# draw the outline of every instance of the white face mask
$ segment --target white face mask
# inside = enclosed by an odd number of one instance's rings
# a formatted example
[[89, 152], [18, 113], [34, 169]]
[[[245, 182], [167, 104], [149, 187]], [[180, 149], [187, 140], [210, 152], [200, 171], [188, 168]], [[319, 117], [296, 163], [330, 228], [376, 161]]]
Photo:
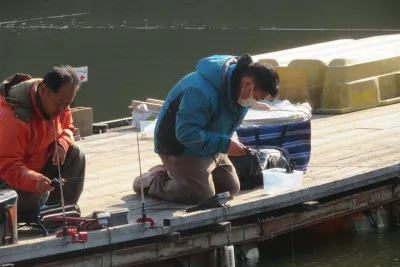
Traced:
[[245, 99], [242, 98], [242, 93], [243, 95], [244, 87], [242, 90], [238, 100], [238, 104], [239, 104], [244, 107], [252, 106], [258, 102], [257, 100], [253, 98], [252, 93], [253, 95], [254, 86], [255, 85], [253, 85], [251, 90], [249, 98]]

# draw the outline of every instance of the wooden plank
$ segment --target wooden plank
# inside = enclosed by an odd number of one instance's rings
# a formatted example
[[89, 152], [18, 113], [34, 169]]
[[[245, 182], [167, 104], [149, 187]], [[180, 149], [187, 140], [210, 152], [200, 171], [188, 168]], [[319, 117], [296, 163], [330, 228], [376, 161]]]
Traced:
[[358, 114], [353, 118], [338, 116], [340, 117], [333, 117], [327, 118], [323, 120], [310, 119], [313, 127], [313, 136], [318, 137], [324, 135], [328, 135], [342, 131], [346, 131], [356, 129], [360, 129], [381, 130], [391, 128], [398, 127], [399, 123], [396, 119], [396, 112], [386, 111], [385, 114], [373, 114], [373, 117], [369, 114], [362, 115]]
[[[395, 173], [400, 170], [398, 162], [399, 152], [394, 149], [393, 148], [392, 153], [388, 153], [385, 157], [379, 158], [371, 157], [367, 158], [356, 166], [352, 159], [347, 159], [345, 164], [343, 164], [344, 166], [337, 169], [335, 171], [323, 173], [323, 175], [308, 177], [306, 174], [304, 181], [307, 186], [311, 186], [315, 184], [327, 183], [334, 181], [340, 183], [341, 180], [346, 179], [351, 179], [351, 176], [364, 173], [368, 173], [377, 169], [378, 168], [385, 168], [389, 172], [391, 171]], [[362, 160], [362, 158], [358, 160]]]
[[[384, 139], [381, 138], [383, 133], [382, 131], [369, 131], [357, 132], [359, 135], [351, 132], [347, 132], [347, 134], [343, 134], [340, 138], [335, 139], [331, 138], [325, 138], [326, 142], [317, 144], [313, 146], [313, 150], [318, 151], [325, 149], [329, 149], [334, 147], [333, 144], [334, 142], [337, 151], [341, 151], [341, 149], [346, 148], [352, 148], [354, 149], [361, 146], [368, 146], [372, 148], [377, 147], [381, 147], [393, 145], [400, 138], [396, 134], [400, 133], [400, 128], [397, 128], [391, 131], [392, 136], [389, 136]], [[354, 140], [350, 145], [349, 140]], [[362, 149], [358, 152], [364, 152]]]
[[[393, 153], [397, 154], [399, 150], [399, 145], [394, 145], [390, 147], [378, 147], [380, 146], [371, 147], [368, 151], [363, 153], [361, 149], [354, 148], [350, 147], [339, 149], [330, 153], [330, 155], [323, 155], [325, 156], [314, 160], [310, 163], [310, 167], [332, 167], [336, 166], [341, 167], [352, 167], [363, 166], [367, 167], [369, 166], [378, 168], [376, 161], [369, 162], [369, 159], [373, 159], [379, 157], [391, 157], [392, 152]], [[367, 160], [369, 165], [364, 165]]]
[[317, 122], [320, 129], [325, 129], [343, 125], [348, 124], [352, 124], [353, 122], [357, 122], [366, 118], [375, 119], [378, 117], [383, 117], [389, 114], [393, 114], [399, 111], [400, 107], [399, 103], [394, 105], [392, 105], [370, 109], [360, 111], [344, 114], [340, 114], [329, 116], [324, 116], [313, 115], [312, 119], [314, 126]]

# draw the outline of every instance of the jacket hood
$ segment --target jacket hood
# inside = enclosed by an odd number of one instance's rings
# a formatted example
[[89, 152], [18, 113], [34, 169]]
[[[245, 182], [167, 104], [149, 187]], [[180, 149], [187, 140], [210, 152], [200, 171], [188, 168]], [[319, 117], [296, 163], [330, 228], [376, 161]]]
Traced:
[[31, 80], [23, 82], [19, 84], [14, 86], [11, 88], [7, 97], [8, 102], [13, 105], [18, 105], [19, 107], [28, 108], [32, 108], [31, 93], [32, 88], [34, 84], [41, 80], [32, 79]]
[[231, 76], [234, 69], [237, 61], [237, 57], [230, 55], [215, 55], [208, 57], [204, 58], [199, 61], [196, 66], [196, 71], [205, 79], [217, 90], [224, 94], [226, 94], [231, 98], [231, 90], [230, 86], [231, 82]]
[[16, 111], [16, 116], [20, 118], [25, 121], [28, 121], [32, 113], [32, 112], [39, 113], [33, 99], [34, 95], [33, 87], [43, 80], [41, 79], [34, 79], [28, 76], [21, 77], [21, 74], [17, 74], [9, 78], [8, 78], [0, 84], [0, 93], [4, 98], [5, 101], [12, 106], [13, 106]]

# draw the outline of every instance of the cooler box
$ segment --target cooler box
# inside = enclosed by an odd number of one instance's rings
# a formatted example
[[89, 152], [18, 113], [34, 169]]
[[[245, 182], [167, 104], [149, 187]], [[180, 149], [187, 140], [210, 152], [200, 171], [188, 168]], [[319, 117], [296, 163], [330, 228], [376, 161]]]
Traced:
[[295, 164], [295, 170], [306, 171], [310, 160], [311, 150], [311, 109], [308, 104], [291, 104], [286, 100], [267, 104], [271, 105], [271, 110], [267, 111], [250, 109], [236, 132], [238, 138], [241, 143], [256, 149], [274, 146], [285, 148], [289, 152], [290, 158]]

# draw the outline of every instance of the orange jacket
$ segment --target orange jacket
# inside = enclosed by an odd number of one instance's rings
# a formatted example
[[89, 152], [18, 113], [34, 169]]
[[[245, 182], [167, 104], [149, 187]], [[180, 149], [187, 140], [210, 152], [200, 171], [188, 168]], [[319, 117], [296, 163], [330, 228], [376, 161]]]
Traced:
[[[39, 172], [49, 160], [50, 147], [54, 142], [55, 138], [54, 131], [54, 125], [56, 130], [56, 135], [58, 143], [67, 151], [69, 146], [73, 144], [74, 140], [73, 134], [75, 130], [72, 124], [71, 110], [69, 108], [57, 117], [47, 121], [37, 107], [35, 94], [38, 84], [42, 81], [39, 79], [30, 79], [13, 86], [10, 90], [21, 92], [17, 94], [18, 98], [17, 105], [9, 95], [8, 98], [12, 101], [7, 101], [5, 95], [0, 95], [0, 177], [8, 183], [11, 187], [25, 191], [36, 192], [36, 184], [38, 180], [42, 175]], [[18, 111], [21, 111], [21, 107], [24, 112], [28, 110], [29, 117], [20, 118]], [[31, 105], [27, 110], [26, 106], [26, 102]], [[18, 106], [21, 101], [23, 105]], [[50, 180], [54, 177], [48, 177]]]

